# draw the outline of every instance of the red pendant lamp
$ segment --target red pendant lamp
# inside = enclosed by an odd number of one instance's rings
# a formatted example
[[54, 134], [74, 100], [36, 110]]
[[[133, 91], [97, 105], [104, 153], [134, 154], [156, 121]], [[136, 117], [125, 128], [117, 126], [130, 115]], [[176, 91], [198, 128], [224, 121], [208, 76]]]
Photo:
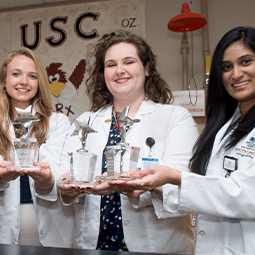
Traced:
[[181, 14], [174, 17], [169, 21], [168, 25], [168, 29], [175, 32], [185, 32], [194, 31], [199, 29], [203, 27], [207, 24], [207, 21], [203, 15], [195, 13], [191, 13], [190, 10], [190, 9], [187, 3], [184, 3], [182, 6]]

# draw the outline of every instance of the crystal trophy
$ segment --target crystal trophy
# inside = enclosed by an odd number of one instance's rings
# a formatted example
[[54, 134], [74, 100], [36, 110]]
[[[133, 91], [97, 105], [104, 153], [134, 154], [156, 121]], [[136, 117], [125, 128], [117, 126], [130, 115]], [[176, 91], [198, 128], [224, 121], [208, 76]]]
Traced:
[[137, 170], [137, 163], [139, 158], [140, 148], [129, 145], [126, 141], [126, 133], [127, 127], [132, 126], [134, 122], [139, 122], [138, 118], [134, 120], [128, 117], [129, 107], [126, 107], [122, 113], [116, 112], [116, 121], [117, 127], [119, 131], [121, 139], [121, 142], [116, 145], [108, 146], [107, 145], [105, 153], [106, 155], [107, 170], [108, 176], [101, 176], [101, 179], [126, 179], [124, 180], [134, 179], [128, 173], [132, 171]]
[[14, 168], [17, 169], [40, 169], [40, 167], [37, 167], [33, 165], [33, 161], [35, 160], [36, 152], [36, 147], [37, 141], [35, 137], [31, 137], [29, 134], [30, 129], [31, 125], [34, 121], [40, 121], [37, 117], [32, 114], [32, 107], [31, 105], [24, 110], [17, 108], [15, 108], [17, 112], [18, 116], [13, 123], [14, 133], [15, 131], [15, 137], [13, 141], [15, 150], [15, 166], [9, 166], [8, 169]]
[[77, 120], [74, 120], [75, 127], [76, 127], [75, 131], [71, 134], [71, 136], [76, 135], [78, 135], [80, 140], [82, 144], [82, 147], [76, 151], [68, 153], [70, 168], [70, 179], [69, 184], [88, 185], [89, 185], [93, 184], [93, 180], [96, 163], [97, 159], [97, 155], [93, 153], [92, 153], [85, 149], [86, 140], [88, 133], [95, 132], [97, 132], [89, 126], [89, 121], [90, 120], [81, 122]]

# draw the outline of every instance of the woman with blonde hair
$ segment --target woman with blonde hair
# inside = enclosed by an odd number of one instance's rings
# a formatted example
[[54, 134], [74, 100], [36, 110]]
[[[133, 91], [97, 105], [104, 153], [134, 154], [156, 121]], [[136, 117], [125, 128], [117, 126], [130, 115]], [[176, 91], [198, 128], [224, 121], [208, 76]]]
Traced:
[[[71, 247], [71, 237], [66, 233], [65, 228], [71, 229], [73, 225], [73, 219], [72, 208], [67, 208], [58, 203], [58, 198], [56, 194], [55, 173], [58, 167], [62, 148], [67, 131], [70, 125], [68, 118], [62, 114], [53, 112], [51, 101], [51, 97], [47, 74], [43, 64], [39, 57], [32, 51], [26, 48], [22, 48], [7, 55], [2, 64], [0, 70], [0, 123], [0, 169], [0, 216], [1, 220], [0, 237], [0, 243], [67, 247]], [[20, 169], [15, 166], [15, 152], [13, 140], [15, 137], [14, 129], [12, 124], [18, 116], [15, 107], [23, 110], [32, 105], [32, 114], [36, 116], [39, 120], [34, 122], [31, 126], [28, 136], [36, 138], [36, 156], [33, 164], [39, 168], [39, 170], [31, 169]], [[65, 224], [60, 223], [61, 220], [65, 220]], [[14, 166], [9, 169], [8, 166]]]

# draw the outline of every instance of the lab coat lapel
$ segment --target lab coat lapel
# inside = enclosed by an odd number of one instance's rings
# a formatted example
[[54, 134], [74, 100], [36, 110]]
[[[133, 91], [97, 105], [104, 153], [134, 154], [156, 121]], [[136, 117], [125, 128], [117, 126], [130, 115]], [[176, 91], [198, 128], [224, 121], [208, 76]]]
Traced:
[[132, 126], [131, 130], [134, 130], [138, 125], [142, 125], [140, 123], [142, 119], [143, 117], [144, 116], [152, 113], [154, 109], [155, 106], [153, 102], [149, 100], [148, 101], [144, 100], [141, 105], [139, 109], [134, 118], [135, 119], [139, 119], [140, 121], [139, 123], [134, 123]]
[[112, 112], [112, 106], [107, 106], [107, 107], [99, 111], [101, 112], [98, 113], [98, 117], [100, 117], [100, 123], [104, 131], [107, 138], [108, 138], [109, 134], [110, 127], [111, 123], [111, 121], [107, 122], [106, 120], [111, 120]]
[[215, 138], [215, 139], [212, 152], [211, 157], [212, 159], [215, 156], [222, 147], [222, 145], [225, 143], [222, 141], [225, 141], [226, 137], [222, 140], [223, 135], [224, 135], [227, 130], [228, 127], [231, 122], [232, 118], [231, 119], [231, 120], [226, 123], [218, 132]]
[[238, 107], [233, 115], [230, 119], [218, 132], [215, 138], [214, 144], [212, 152], [211, 157], [212, 158], [221, 150], [222, 146], [226, 140], [228, 136], [225, 136], [223, 140], [222, 138], [230, 125], [235, 118], [236, 118], [237, 114], [240, 115], [240, 112], [239, 107]]
[[149, 114], [152, 112], [153, 112], [155, 106], [153, 102], [149, 100], [144, 100], [141, 105], [135, 117], [135, 118], [139, 118], [141, 116]]
[[[99, 116], [101, 126], [105, 133], [108, 138], [111, 122], [107, 122], [106, 120], [111, 120], [112, 112], [112, 106], [108, 106], [104, 108], [91, 115], [91, 117], [90, 122], [93, 127], [93, 122], [97, 116], [98, 118]], [[150, 114], [153, 112], [154, 108], [155, 107], [153, 102], [149, 100], [147, 101], [143, 101], [134, 119], [137, 119], [141, 120], [145, 115]], [[131, 129], [133, 130], [140, 122], [138, 123], [134, 123]], [[98, 127], [94, 126], [95, 130], [98, 130]]]

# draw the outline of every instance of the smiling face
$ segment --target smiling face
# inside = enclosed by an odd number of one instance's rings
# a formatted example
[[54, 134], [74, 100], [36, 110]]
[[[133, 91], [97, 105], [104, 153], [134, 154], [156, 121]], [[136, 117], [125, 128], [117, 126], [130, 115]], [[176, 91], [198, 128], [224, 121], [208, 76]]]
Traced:
[[242, 114], [245, 114], [255, 103], [255, 55], [253, 51], [241, 42], [237, 41], [229, 46], [225, 51], [223, 55], [222, 64], [222, 80], [223, 84], [229, 95], [238, 100], [240, 108]]
[[133, 44], [129, 43], [121, 42], [112, 46], [106, 51], [104, 68], [104, 72], [105, 82], [108, 89], [113, 96], [114, 102], [119, 101], [119, 102], [136, 101], [142, 101], [145, 97], [144, 85], [145, 83], [145, 76], [148, 75], [148, 71], [146, 69], [143, 65], [137, 53], [137, 49]]
[[23, 109], [27, 108], [30, 105], [38, 90], [38, 85], [37, 74], [35, 65], [34, 61], [30, 58], [23, 55], [18, 55], [13, 58], [11, 62], [7, 65], [6, 80], [5, 84], [7, 93], [10, 97], [12, 102], [13, 107], [17, 107]]

